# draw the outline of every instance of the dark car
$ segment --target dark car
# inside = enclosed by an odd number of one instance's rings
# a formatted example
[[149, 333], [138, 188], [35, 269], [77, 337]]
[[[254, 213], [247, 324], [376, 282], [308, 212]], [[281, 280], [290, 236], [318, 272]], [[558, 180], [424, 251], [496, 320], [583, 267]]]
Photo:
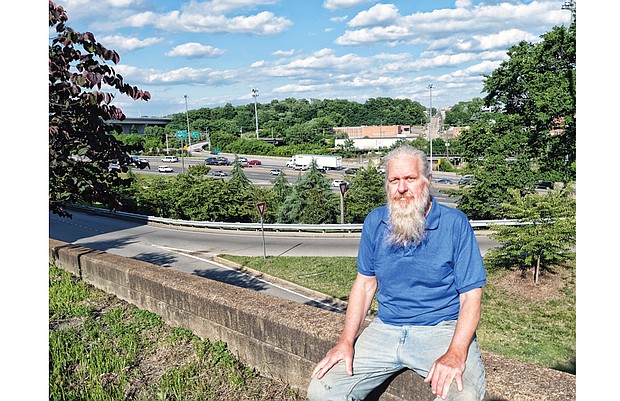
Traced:
[[205, 160], [205, 165], [218, 165], [218, 160], [214, 157], [210, 157]]
[[539, 180], [538, 182], [537, 180], [536, 187], [538, 189], [554, 189], [554, 182], [547, 180]]

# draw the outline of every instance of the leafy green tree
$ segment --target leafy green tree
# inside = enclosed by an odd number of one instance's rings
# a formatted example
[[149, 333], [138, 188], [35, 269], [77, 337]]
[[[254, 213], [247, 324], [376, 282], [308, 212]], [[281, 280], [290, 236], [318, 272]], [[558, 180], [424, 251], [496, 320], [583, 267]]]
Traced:
[[251, 187], [252, 185], [251, 181], [247, 178], [239, 161], [239, 157], [235, 156], [233, 163], [233, 167], [231, 171], [231, 178], [229, 181], [230, 185], [237, 186], [240, 191], [244, 191]]
[[445, 114], [444, 125], [453, 126], [466, 126], [481, 120], [492, 118], [493, 113], [489, 113], [485, 108], [484, 99], [479, 98], [475, 98], [467, 102], [460, 102], [450, 108]]
[[490, 228], [496, 233], [490, 235], [491, 239], [502, 243], [501, 247], [493, 248], [484, 256], [490, 266], [522, 270], [524, 274], [528, 271], [533, 271], [533, 283], [538, 283], [539, 274], [543, 271], [549, 270], [554, 266], [561, 265], [575, 257], [574, 247], [576, 242], [576, 204], [573, 187], [570, 185], [560, 190], [553, 190], [545, 194], [530, 193], [525, 195], [514, 189], [509, 190], [511, 197], [510, 201], [501, 205], [507, 217], [517, 219], [520, 224], [512, 226], [494, 225]]
[[527, 136], [522, 127], [522, 119], [516, 115], [498, 115], [496, 120], [482, 121], [475, 123], [461, 135], [460, 139], [463, 149], [461, 155], [468, 163], [466, 172], [474, 175], [475, 180], [457, 191], [460, 197], [457, 201], [458, 207], [472, 219], [485, 219], [502, 218], [501, 211], [497, 206], [509, 200], [508, 188], [516, 188], [525, 193], [533, 189], [534, 181], [531, 162], [526, 153]]
[[366, 216], [371, 210], [386, 203], [386, 193], [384, 183], [384, 178], [373, 165], [368, 167], [359, 169], [345, 195], [344, 199], [345, 203], [345, 223], [363, 223]]
[[111, 104], [115, 95], [100, 91], [104, 85], [134, 99], [150, 100], [150, 94], [124, 82], [123, 77], [115, 72], [106, 62], [117, 64], [120, 58], [117, 52], [107, 49], [95, 40], [95, 36], [91, 32], [80, 33], [67, 26], [68, 16], [63, 8], [49, 0], [49, 25], [56, 33], [49, 46], [49, 208], [53, 213], [66, 217], [72, 216], [66, 210], [67, 204], [83, 202], [100, 202], [111, 208], [121, 207], [121, 201], [118, 192], [111, 189], [124, 185], [130, 185], [131, 180], [122, 178], [115, 172], [108, 169], [110, 162], [118, 161], [126, 173], [130, 162], [129, 151], [111, 134], [115, 131], [121, 132], [120, 127], [106, 124], [107, 120], [125, 120], [122, 110]]
[[488, 94], [485, 98], [485, 104], [504, 113], [518, 115], [523, 119], [523, 128], [528, 136], [527, 148], [532, 159], [536, 161], [541, 174], [545, 174], [548, 178], [557, 177], [566, 181], [575, 179], [574, 163], [576, 152], [576, 19], [569, 28], [563, 26], [557, 27], [541, 36], [543, 40], [535, 44], [524, 42], [510, 48], [507, 59], [490, 76], [485, 76], [484, 89]]
[[272, 191], [274, 194], [274, 199], [276, 203], [276, 209], [280, 210], [279, 209], [286, 199], [290, 194], [292, 189], [290, 184], [287, 179], [284, 170], [281, 170], [277, 177], [272, 181]]
[[286, 199], [280, 210], [278, 220], [281, 223], [321, 224], [324, 223], [336, 223], [339, 212], [339, 200], [334, 192], [332, 192], [326, 178], [317, 170], [316, 160], [313, 160], [308, 171], [304, 176], [300, 176], [293, 186], [291, 193]]

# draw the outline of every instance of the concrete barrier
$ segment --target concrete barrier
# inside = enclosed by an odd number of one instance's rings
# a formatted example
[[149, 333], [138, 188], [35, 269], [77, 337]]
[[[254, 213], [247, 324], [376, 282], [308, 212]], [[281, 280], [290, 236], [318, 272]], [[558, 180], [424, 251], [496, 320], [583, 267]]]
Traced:
[[[86, 282], [140, 308], [158, 314], [170, 325], [188, 329], [202, 338], [225, 342], [230, 350], [243, 363], [256, 369], [263, 376], [281, 379], [304, 394], [310, 379], [310, 374], [314, 366], [336, 342], [344, 323], [344, 315], [286, 300], [137, 260], [49, 239], [49, 261], [79, 277]], [[483, 352], [487, 374], [487, 392], [484, 401], [568, 401], [576, 399], [575, 376], [559, 371], [540, 368]], [[429, 388], [416, 373], [405, 370], [372, 394], [367, 400], [396, 401], [430, 401], [435, 399]]]

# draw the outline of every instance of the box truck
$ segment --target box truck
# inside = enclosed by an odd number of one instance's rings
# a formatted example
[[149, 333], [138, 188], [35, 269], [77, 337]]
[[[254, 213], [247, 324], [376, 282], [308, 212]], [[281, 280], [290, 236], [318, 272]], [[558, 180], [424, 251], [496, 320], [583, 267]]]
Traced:
[[322, 169], [340, 169], [342, 164], [342, 156], [329, 156], [321, 155], [303, 154], [293, 155], [289, 162], [287, 162], [287, 166], [298, 170], [307, 170], [310, 166], [314, 158], [315, 162], [316, 160], [317, 168]]

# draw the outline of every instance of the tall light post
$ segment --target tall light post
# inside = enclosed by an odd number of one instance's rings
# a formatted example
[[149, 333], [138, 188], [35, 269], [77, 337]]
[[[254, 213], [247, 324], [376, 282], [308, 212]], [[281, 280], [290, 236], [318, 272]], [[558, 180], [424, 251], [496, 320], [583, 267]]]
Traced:
[[188, 145], [188, 149], [190, 149], [189, 154], [191, 154], [191, 137], [189, 120], [188, 111], [187, 95], [184, 95], [186, 108], [186, 112], [187, 128]]
[[431, 129], [432, 125], [432, 93], [433, 85], [432, 83], [428, 85], [429, 93], [429, 132], [430, 154], [430, 166], [431, 172], [433, 169], [433, 160], [432, 139], [432, 133]]
[[576, 10], [576, 2], [573, 0], [568, 0], [570, 1], [565, 1], [562, 6], [562, 10], [567, 10], [571, 11], [571, 26], [575, 18]]
[[259, 129], [258, 120], [257, 105], [258, 89], [254, 88], [252, 88], [251, 91], [252, 91], [252, 95], [254, 98], [255, 117], [256, 125], [256, 139], [259, 139]]

